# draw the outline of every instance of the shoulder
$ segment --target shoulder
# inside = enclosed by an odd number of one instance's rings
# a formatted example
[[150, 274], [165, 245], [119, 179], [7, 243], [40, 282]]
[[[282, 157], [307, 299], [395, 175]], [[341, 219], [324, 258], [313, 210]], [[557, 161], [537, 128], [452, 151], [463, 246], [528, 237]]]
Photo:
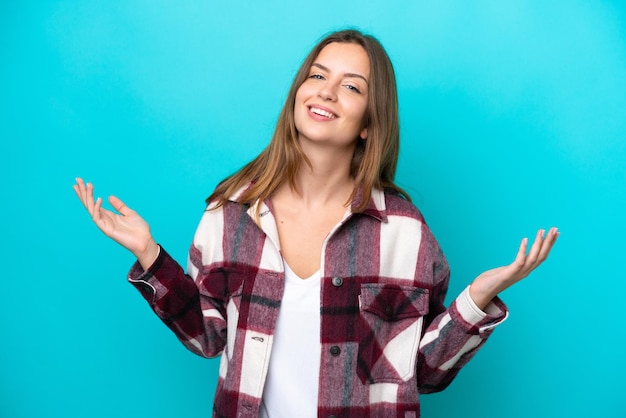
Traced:
[[434, 253], [440, 253], [439, 245], [423, 214], [414, 204], [393, 191], [385, 191], [384, 195], [385, 199], [387, 224], [393, 229], [397, 231], [401, 231], [410, 230], [414, 231], [418, 230], [424, 245]]
[[196, 238], [213, 235], [221, 232], [226, 229], [236, 228], [237, 224], [248, 216], [244, 217], [250, 206], [238, 202], [229, 200], [224, 202], [213, 201], [208, 204], [202, 214], [197, 229], [196, 234]]
[[423, 215], [419, 209], [412, 203], [393, 191], [388, 190], [384, 191], [385, 203], [385, 208], [387, 217], [398, 217], [411, 219], [421, 223], [425, 223]]

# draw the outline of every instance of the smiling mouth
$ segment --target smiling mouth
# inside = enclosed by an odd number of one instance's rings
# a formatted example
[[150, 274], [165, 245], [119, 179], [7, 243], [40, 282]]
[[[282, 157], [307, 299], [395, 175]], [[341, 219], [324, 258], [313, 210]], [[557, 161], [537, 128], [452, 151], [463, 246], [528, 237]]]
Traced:
[[329, 119], [334, 119], [338, 116], [333, 113], [316, 107], [312, 106], [308, 108], [310, 112], [320, 116], [325, 117]]

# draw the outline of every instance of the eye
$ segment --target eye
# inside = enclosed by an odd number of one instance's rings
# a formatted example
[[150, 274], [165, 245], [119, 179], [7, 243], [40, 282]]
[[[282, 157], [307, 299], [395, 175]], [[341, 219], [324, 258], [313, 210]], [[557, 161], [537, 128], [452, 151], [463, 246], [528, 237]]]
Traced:
[[309, 75], [309, 77], [307, 78], [314, 79], [322, 80], [324, 79], [323, 75], [316, 73]]
[[347, 88], [350, 90], [360, 94], [361, 92], [361, 90], [356, 86], [349, 84], [347, 84], [346, 87]]

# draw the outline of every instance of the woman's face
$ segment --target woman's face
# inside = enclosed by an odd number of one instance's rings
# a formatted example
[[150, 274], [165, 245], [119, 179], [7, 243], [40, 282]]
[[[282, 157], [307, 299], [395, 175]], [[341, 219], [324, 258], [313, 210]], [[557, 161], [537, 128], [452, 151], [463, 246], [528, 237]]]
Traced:
[[365, 115], [368, 103], [368, 85], [370, 73], [370, 64], [368, 55], [361, 45], [350, 43], [330, 43], [322, 49], [309, 70], [309, 75], [297, 91], [295, 101], [294, 114], [295, 124], [300, 142], [311, 142], [339, 147], [353, 147], [357, 140], [367, 138], [367, 128], [365, 124]]

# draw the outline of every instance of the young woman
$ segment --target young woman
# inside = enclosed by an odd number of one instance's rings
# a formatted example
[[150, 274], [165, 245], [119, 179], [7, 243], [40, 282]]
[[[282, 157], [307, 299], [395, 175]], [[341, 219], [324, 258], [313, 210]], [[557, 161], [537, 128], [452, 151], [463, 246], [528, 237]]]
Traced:
[[257, 158], [220, 184], [209, 198], [189, 253], [187, 273], [154, 241], [147, 223], [115, 196], [108, 199], [118, 213], [104, 209], [100, 198], [94, 201], [93, 186], [78, 179], [74, 189], [96, 224], [104, 233], [131, 251], [138, 259], [128, 278], [188, 349], [207, 358], [222, 355], [214, 404], [215, 417], [419, 417], [419, 394], [443, 390], [508, 313], [497, 294], [523, 278], [546, 259], [558, 235], [557, 230], [539, 231], [529, 251], [524, 238], [512, 264], [482, 273], [446, 308], [443, 304], [448, 285], [449, 266], [420, 213], [393, 181], [399, 149], [398, 108], [394, 70], [387, 55], [377, 39], [349, 29], [326, 36], [311, 52], [295, 77], [270, 144]]

